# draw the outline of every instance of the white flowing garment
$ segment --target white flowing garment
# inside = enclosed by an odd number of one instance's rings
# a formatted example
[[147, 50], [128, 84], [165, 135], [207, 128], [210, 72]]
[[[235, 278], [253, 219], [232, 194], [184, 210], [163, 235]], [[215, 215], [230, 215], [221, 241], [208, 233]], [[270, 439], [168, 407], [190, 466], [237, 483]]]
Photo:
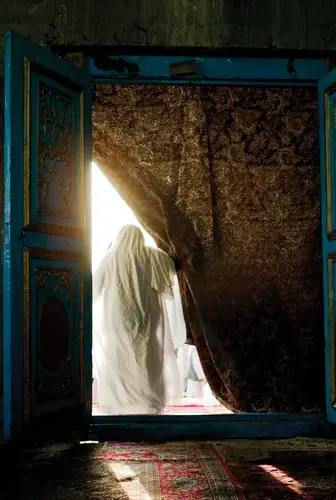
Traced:
[[115, 242], [103, 259], [94, 276], [93, 283], [94, 312], [93, 347], [94, 375], [97, 382], [97, 396], [98, 402], [106, 412], [114, 414], [144, 414], [159, 413], [169, 402], [180, 398], [182, 389], [175, 351], [185, 342], [186, 335], [182, 309], [179, 302], [174, 301], [174, 289], [177, 285], [173, 262], [167, 254], [158, 249], [147, 247], [141, 230], [134, 226], [126, 226], [120, 232]]

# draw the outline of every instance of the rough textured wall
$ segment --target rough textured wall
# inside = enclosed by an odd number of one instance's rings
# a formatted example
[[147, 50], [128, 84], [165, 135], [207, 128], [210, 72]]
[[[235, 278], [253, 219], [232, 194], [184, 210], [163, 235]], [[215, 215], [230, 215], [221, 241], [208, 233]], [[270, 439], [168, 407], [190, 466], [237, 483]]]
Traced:
[[5, 30], [13, 29], [41, 44], [99, 44], [119, 46], [128, 45], [183, 47], [246, 47], [269, 48], [311, 49], [334, 49], [336, 45], [335, 21], [336, 17], [336, 3], [332, 0], [198, 0], [189, 3], [182, 0], [155, 0], [124, 2], [115, 0], [28, 0], [2, 0], [0, 7], [0, 47], [3, 46]]
[[[109, 169], [111, 177], [123, 195], [147, 221], [155, 224], [161, 216], [161, 223], [170, 225], [168, 232], [185, 263], [190, 252], [199, 252], [193, 289], [199, 308], [211, 326], [212, 359], [202, 347], [201, 356], [204, 362], [214, 364], [223, 382], [216, 389], [233, 406], [244, 411], [306, 411], [320, 408], [324, 400], [323, 358], [322, 290], [318, 126], [317, 91], [309, 88], [275, 89], [257, 88], [141, 87], [98, 86], [94, 109], [94, 159]], [[171, 224], [169, 208], [173, 205], [178, 208], [178, 224]], [[195, 250], [190, 250], [197, 234], [200, 244]], [[161, 213], [163, 205], [168, 214]]]

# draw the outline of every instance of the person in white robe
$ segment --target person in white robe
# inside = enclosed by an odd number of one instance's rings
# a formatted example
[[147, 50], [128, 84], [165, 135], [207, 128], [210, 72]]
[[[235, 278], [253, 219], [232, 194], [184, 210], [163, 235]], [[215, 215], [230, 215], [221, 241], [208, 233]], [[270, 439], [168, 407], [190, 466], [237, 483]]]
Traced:
[[185, 342], [186, 334], [182, 308], [178, 302], [175, 310], [174, 290], [177, 286], [176, 275], [172, 259], [162, 250], [146, 246], [142, 230], [135, 226], [129, 225], [121, 229], [114, 243], [109, 248], [93, 277], [93, 298], [94, 314], [93, 345], [94, 377], [96, 381], [97, 401], [106, 414], [158, 414], [171, 402], [179, 400], [182, 395], [181, 379], [177, 363], [176, 351]]

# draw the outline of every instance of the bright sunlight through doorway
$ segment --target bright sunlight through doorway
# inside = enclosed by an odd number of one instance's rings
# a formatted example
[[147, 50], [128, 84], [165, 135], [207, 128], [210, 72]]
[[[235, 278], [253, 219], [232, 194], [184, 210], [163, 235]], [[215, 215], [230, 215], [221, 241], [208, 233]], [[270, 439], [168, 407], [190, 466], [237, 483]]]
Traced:
[[[147, 245], [156, 246], [154, 240], [143, 228], [130, 208], [124, 201], [96, 164], [92, 162], [92, 268], [94, 273], [107, 250], [109, 244], [114, 242], [120, 229], [127, 224], [132, 224], [141, 228], [145, 236]], [[204, 376], [195, 347], [191, 346], [183, 346], [180, 354], [181, 364], [181, 373], [184, 397], [164, 409], [163, 414], [203, 414], [228, 413], [228, 410], [213, 397]], [[95, 381], [93, 387], [93, 414], [106, 414], [95, 397]]]

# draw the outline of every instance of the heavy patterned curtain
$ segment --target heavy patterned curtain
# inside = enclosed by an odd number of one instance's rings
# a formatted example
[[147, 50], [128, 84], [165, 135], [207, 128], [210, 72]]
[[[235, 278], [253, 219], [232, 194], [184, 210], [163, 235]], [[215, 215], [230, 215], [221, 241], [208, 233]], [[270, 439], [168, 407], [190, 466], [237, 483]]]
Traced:
[[230, 408], [240, 411], [306, 411], [319, 409], [323, 399], [323, 356], [318, 129], [317, 95], [313, 88], [278, 89], [233, 87], [141, 87], [104, 85], [97, 87], [93, 121], [94, 159], [162, 248], [177, 256], [181, 264], [181, 289], [186, 307], [185, 314], [207, 378], [215, 395]]

